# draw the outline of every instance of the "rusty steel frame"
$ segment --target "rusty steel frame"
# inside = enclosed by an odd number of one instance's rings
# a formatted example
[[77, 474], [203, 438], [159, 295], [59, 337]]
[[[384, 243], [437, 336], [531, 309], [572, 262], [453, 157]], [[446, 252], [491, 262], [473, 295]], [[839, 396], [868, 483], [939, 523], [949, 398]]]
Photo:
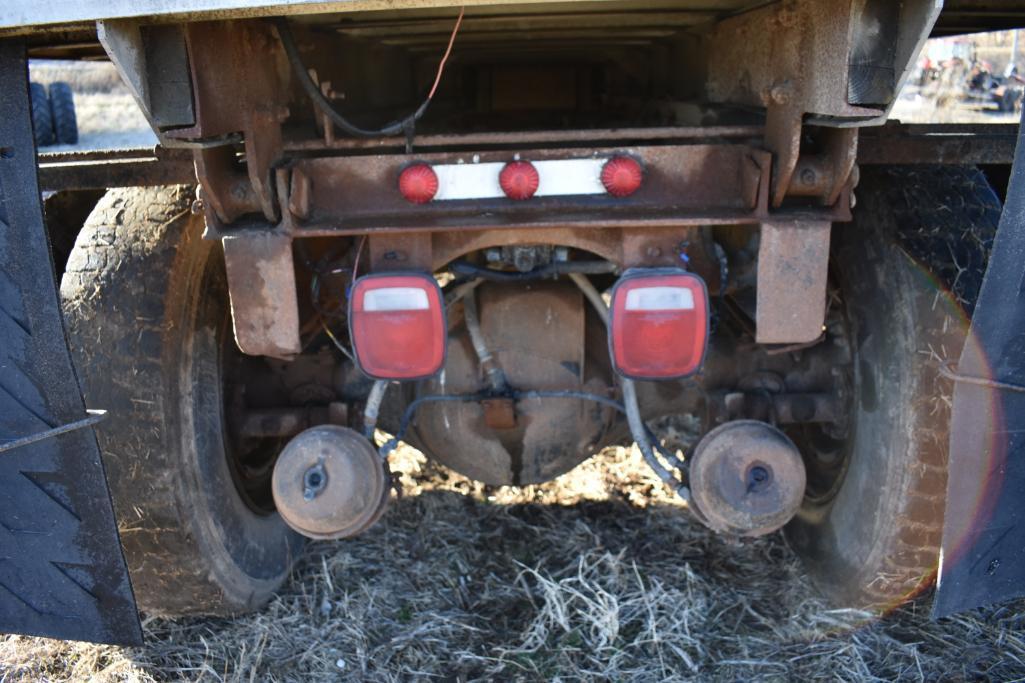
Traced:
[[762, 224], [757, 269], [757, 287], [756, 342], [763, 344], [782, 344], [811, 342], [822, 336], [826, 307], [827, 280], [831, 222], [809, 220], [789, 222], [768, 222]]
[[446, 152], [407, 156], [388, 155], [331, 157], [295, 160], [291, 165], [292, 187], [301, 186], [308, 195], [298, 213], [286, 216], [281, 226], [295, 237], [348, 235], [387, 232], [403, 233], [500, 229], [589, 227], [606, 228], [752, 223], [766, 218], [769, 154], [753, 147], [736, 144], [699, 144], [589, 149], [540, 149], [519, 155], [534, 160], [609, 157], [625, 153], [641, 160], [645, 167], [645, 183], [636, 194], [624, 200], [605, 196], [542, 198], [517, 203], [504, 198], [410, 204], [397, 191], [398, 174], [413, 161], [434, 164], [470, 164], [513, 160], [512, 151]]
[[291, 239], [285, 235], [264, 233], [227, 237], [222, 239], [235, 338], [240, 349], [247, 354], [288, 359], [301, 352], [299, 309]]
[[[906, 124], [892, 122], [883, 126], [860, 129], [856, 161], [858, 165], [930, 164], [949, 165], [1009, 165], [1013, 160], [1018, 124]], [[42, 191], [80, 190], [196, 183], [196, 172], [191, 150], [156, 148], [62, 152], [40, 152], [39, 157], [39, 180]], [[761, 126], [737, 126], [724, 131], [718, 128], [619, 129], [425, 136], [417, 137], [418, 147], [425, 150], [443, 147], [484, 149], [497, 146], [586, 143], [590, 140], [611, 143], [646, 141], [655, 144], [677, 140], [723, 138], [756, 139], [762, 136]], [[348, 151], [371, 150], [402, 152], [406, 141], [392, 138], [370, 140], [342, 138], [332, 149]], [[820, 160], [808, 158], [801, 161], [790, 193], [795, 196], [817, 195], [824, 187], [820, 183], [811, 194], [806, 192], [800, 178], [805, 164], [824, 169]], [[285, 141], [285, 154], [323, 150], [322, 143], [294, 144]], [[825, 181], [825, 175], [816, 179], [817, 184]]]

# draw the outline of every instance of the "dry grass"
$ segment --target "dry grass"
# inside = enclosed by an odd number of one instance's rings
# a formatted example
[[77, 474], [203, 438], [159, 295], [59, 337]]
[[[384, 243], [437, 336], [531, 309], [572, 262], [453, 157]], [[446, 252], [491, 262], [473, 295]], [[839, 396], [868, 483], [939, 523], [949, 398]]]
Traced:
[[1025, 678], [1025, 619], [1018, 604], [935, 623], [928, 620], [924, 603], [910, 603], [880, 621], [856, 612], [828, 609], [808, 587], [799, 562], [780, 536], [740, 543], [720, 539], [689, 520], [685, 508], [664, 494], [633, 451], [612, 448], [555, 482], [537, 487], [489, 489], [434, 465], [408, 447], [393, 456], [402, 492], [380, 524], [357, 541], [312, 544], [283, 591], [263, 612], [233, 619], [146, 619], [146, 646], [137, 650], [17, 637], [0, 640], [0, 674], [6, 681], [49, 680], [143, 681], [182, 679], [215, 681], [402, 680], [429, 678], [468, 680], [1009, 680]]
[[31, 60], [30, 65], [30, 77], [32, 81], [48, 85], [60, 81], [71, 83], [76, 93], [93, 94], [129, 94], [128, 88], [123, 83], [112, 63], [104, 61], [92, 62], [57, 60]]

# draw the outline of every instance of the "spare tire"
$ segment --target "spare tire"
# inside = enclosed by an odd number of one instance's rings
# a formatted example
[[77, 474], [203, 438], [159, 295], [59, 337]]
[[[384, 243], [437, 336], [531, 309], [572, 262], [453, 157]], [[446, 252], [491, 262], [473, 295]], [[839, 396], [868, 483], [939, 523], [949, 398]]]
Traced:
[[962, 167], [894, 167], [865, 170], [860, 186], [853, 224], [836, 224], [833, 234], [832, 274], [840, 291], [854, 359], [849, 433], [837, 457], [818, 458], [813, 449], [804, 449], [809, 480], [820, 483], [786, 531], [793, 545], [804, 557], [815, 582], [841, 606], [886, 610], [930, 586], [936, 577], [945, 506], [951, 385], [939, 372], [942, 362], [958, 359], [967, 331], [967, 323], [977, 298], [1001, 212], [1000, 203], [980, 170]]

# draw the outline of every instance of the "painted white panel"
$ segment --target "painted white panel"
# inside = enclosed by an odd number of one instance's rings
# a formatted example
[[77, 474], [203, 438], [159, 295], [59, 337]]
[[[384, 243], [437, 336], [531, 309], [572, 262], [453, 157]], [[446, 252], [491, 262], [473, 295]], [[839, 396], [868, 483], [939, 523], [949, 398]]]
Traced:
[[[539, 187], [534, 197], [541, 197], [606, 194], [600, 179], [601, 170], [607, 159], [603, 158], [581, 159], [552, 160], [532, 162], [539, 174]], [[505, 162], [487, 162], [483, 163], [449, 164], [432, 166], [440, 183], [434, 201], [499, 198], [504, 197], [498, 179]]]
[[501, 162], [457, 164], [432, 166], [439, 180], [439, 188], [434, 201], [494, 198], [504, 196], [498, 180], [501, 170], [505, 164]]
[[539, 173], [540, 181], [536, 197], [603, 194], [607, 193], [600, 180], [601, 170], [608, 159], [602, 158], [555, 160], [533, 162]]

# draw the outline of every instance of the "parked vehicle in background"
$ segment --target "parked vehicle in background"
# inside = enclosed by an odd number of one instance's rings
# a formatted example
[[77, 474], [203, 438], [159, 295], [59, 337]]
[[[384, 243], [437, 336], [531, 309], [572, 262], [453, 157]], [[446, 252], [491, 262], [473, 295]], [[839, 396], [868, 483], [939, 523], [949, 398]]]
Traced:
[[[1021, 315], [1015, 306], [1025, 211], [999, 211], [1004, 182], [1023, 183], [1013, 159], [1016, 128], [901, 127], [886, 117], [928, 37], [1025, 23], [1025, 2], [853, 0], [512, 3], [495, 0], [465, 8], [438, 2], [252, 4], [243, 0], [75, 4], [7, 0], [0, 19], [0, 216], [0, 477], [7, 502], [0, 503], [2, 626], [13, 631], [116, 642], [139, 639], [137, 612], [222, 614], [257, 609], [275, 593], [307, 541], [358, 536], [385, 515], [392, 488], [387, 456], [402, 439], [461, 474], [492, 485], [522, 486], [557, 478], [606, 445], [635, 443], [665, 486], [686, 500], [693, 520], [729, 537], [786, 533], [817, 585], [839, 605], [883, 611], [940, 581], [935, 610], [942, 614], [1021, 592], [1017, 444]], [[154, 148], [35, 156], [35, 147], [76, 137], [71, 89], [29, 87], [26, 58], [109, 58], [132, 91], [161, 145]], [[703, 436], [691, 453], [674, 452], [657, 440], [648, 423], [684, 414], [697, 416]], [[51, 263], [39, 192], [46, 191], [49, 239], [75, 244], [65, 262]], [[981, 93], [1017, 92], [980, 71], [970, 80]]]

